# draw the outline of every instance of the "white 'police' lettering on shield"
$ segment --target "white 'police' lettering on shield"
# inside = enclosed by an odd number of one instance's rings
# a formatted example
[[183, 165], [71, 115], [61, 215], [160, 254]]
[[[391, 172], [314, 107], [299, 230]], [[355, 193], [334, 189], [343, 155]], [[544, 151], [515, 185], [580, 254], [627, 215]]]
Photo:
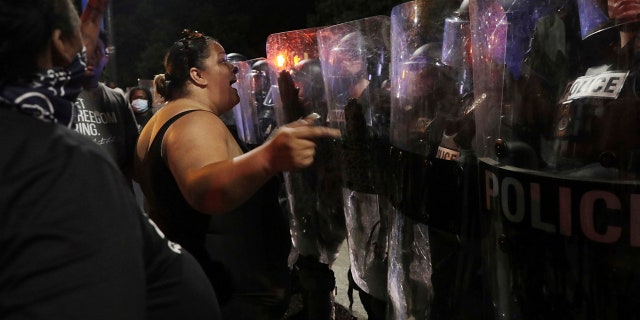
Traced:
[[622, 89], [628, 75], [628, 72], [606, 72], [599, 74], [579, 77], [572, 83], [567, 96], [565, 102], [581, 98], [607, 98], [616, 99]]
[[[566, 180], [551, 178], [547, 176], [523, 175], [519, 173], [509, 174], [508, 170], [484, 165], [480, 175], [484, 178], [483, 187], [484, 210], [501, 215], [511, 223], [525, 225], [544, 232], [555, 233], [570, 237], [577, 231], [589, 240], [600, 243], [614, 243], [622, 241], [633, 247], [640, 247], [640, 193], [637, 186], [632, 186], [625, 192], [618, 188], [613, 191], [598, 185], [573, 185]], [[602, 214], [623, 216], [621, 226], [610, 222], [603, 226], [601, 221], [596, 226], [597, 216]], [[579, 230], [574, 230], [573, 218], [578, 220]], [[628, 239], [623, 239], [623, 234], [628, 234]]]

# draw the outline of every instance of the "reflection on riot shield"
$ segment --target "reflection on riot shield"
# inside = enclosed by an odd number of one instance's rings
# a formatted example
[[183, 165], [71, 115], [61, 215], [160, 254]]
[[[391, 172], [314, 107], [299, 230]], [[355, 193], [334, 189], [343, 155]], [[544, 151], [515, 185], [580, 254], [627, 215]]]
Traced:
[[640, 145], [638, 139], [638, 127], [640, 123], [640, 99], [637, 95], [637, 73], [630, 70], [628, 66], [613, 65], [607, 70], [578, 77], [568, 85], [566, 93], [558, 104], [556, 116], [554, 119], [552, 139], [542, 157], [547, 160], [549, 170], [572, 177], [631, 180], [636, 179], [640, 176], [638, 165], [640, 158]]
[[251, 149], [263, 143], [276, 128], [277, 126], [273, 100], [271, 96], [270, 71], [269, 65], [265, 58], [258, 58], [249, 60], [237, 62], [233, 63], [238, 67], [237, 82], [238, 92], [241, 99], [239, 106], [233, 108], [238, 134], [241, 140]]
[[[376, 16], [327, 27], [318, 31], [318, 41], [329, 109], [328, 118], [330, 125], [342, 130], [342, 141], [338, 144], [343, 180], [343, 197], [347, 227], [352, 277], [364, 303], [372, 302], [374, 310], [385, 310], [387, 298], [386, 282], [387, 266], [387, 243], [390, 209], [386, 190], [390, 187], [385, 175], [388, 171], [389, 123], [389, 91], [386, 85], [388, 78], [390, 25], [389, 17]], [[385, 318], [383, 313], [368, 310], [370, 319]]]
[[[292, 234], [294, 243], [300, 254], [319, 258], [320, 262], [330, 265], [335, 261], [339, 248], [346, 236], [345, 222], [342, 207], [342, 196], [340, 189], [342, 179], [335, 151], [336, 142], [328, 139], [316, 140], [316, 154], [314, 163], [310, 168], [296, 172], [287, 173], [286, 180], [288, 185], [290, 205], [292, 216]], [[321, 116], [316, 121], [316, 126], [326, 122], [327, 107], [324, 97], [323, 80], [319, 60], [315, 59], [306, 59], [296, 64], [291, 71], [281, 71], [278, 76], [278, 84], [282, 105], [284, 118], [287, 123], [298, 120], [309, 114], [315, 112]]]
[[[242, 134], [238, 130], [238, 125], [242, 123], [242, 120], [238, 121], [236, 118], [236, 114], [240, 108], [240, 103], [238, 103], [230, 110], [220, 115], [220, 117], [227, 126], [229, 130], [236, 140], [241, 142], [245, 142], [245, 139], [242, 138]], [[242, 61], [246, 61], [247, 59], [245, 56], [239, 53], [227, 53], [227, 60], [237, 66], [236, 63]], [[238, 84], [237, 82], [231, 85], [238, 90]]]
[[434, 290], [431, 282], [432, 270], [428, 231], [426, 225], [415, 221], [409, 217], [398, 212], [394, 212], [391, 224], [391, 231], [389, 237], [389, 263], [388, 284], [389, 298], [392, 304], [390, 311], [389, 319], [427, 319], [430, 311], [430, 303], [433, 299]]
[[[379, 300], [386, 301], [387, 246], [389, 227], [388, 215], [390, 215], [392, 209], [388, 201], [375, 194], [357, 192], [344, 188], [342, 197], [346, 199], [345, 211], [347, 228], [349, 240], [349, 245], [358, 244], [360, 249], [354, 250], [349, 250], [350, 260], [354, 262], [350, 269], [352, 277], [359, 289]], [[384, 318], [384, 314], [369, 314], [370, 319], [379, 319]], [[363, 216], [363, 213], [376, 213], [381, 212], [380, 217]]]
[[233, 109], [239, 139], [250, 149], [254, 148], [264, 142], [277, 126], [273, 106], [270, 102], [269, 91], [271, 87], [269, 77], [269, 66], [265, 58], [250, 59], [252, 60], [233, 62], [238, 69], [236, 86], [240, 97], [240, 104]]
[[500, 165], [487, 159], [482, 159], [480, 171], [481, 180], [482, 214], [490, 215], [492, 219], [487, 238], [485, 256], [488, 261], [488, 271], [493, 273], [489, 288], [493, 294], [496, 319], [637, 319], [640, 287], [638, 280], [639, 251], [633, 216], [640, 209], [636, 196], [640, 190], [637, 182], [625, 183], [618, 182], [573, 180], [563, 176], [549, 175], [541, 172]]
[[[394, 186], [390, 196], [396, 213], [391, 227], [394, 235], [389, 243], [391, 264], [389, 272], [392, 319], [478, 319], [483, 317], [480, 249], [478, 240], [480, 230], [475, 189], [476, 161], [472, 148], [475, 131], [474, 107], [482, 101], [482, 96], [474, 102], [473, 95], [468, 4], [464, 1], [459, 7], [450, 1], [411, 1], [393, 8], [392, 15], [393, 66], [392, 75], [391, 167]], [[417, 278], [413, 266], [430, 266], [423, 271], [426, 276]], [[405, 300], [421, 297], [421, 301]]]
[[[330, 114], [329, 121], [333, 127], [341, 128], [344, 134], [350, 133], [346, 129], [345, 113], [351, 99], [357, 99], [364, 108], [362, 112], [365, 120], [365, 125], [373, 130], [372, 134], [388, 139], [389, 113], [389, 95], [388, 91], [389, 63], [389, 35], [384, 33], [389, 30], [388, 21], [382, 22], [389, 17], [378, 16], [333, 26], [322, 29], [318, 34], [318, 40], [321, 47], [321, 57]], [[387, 26], [378, 26], [386, 22]], [[379, 35], [372, 36], [368, 32]]]
[[298, 91], [298, 95], [302, 104], [302, 114], [294, 112], [285, 112], [291, 121], [305, 116], [314, 112], [320, 115], [319, 122], [326, 125], [327, 113], [327, 106], [325, 96], [324, 82], [320, 60], [316, 58], [314, 59], [306, 59], [299, 62], [292, 71], [292, 77]]
[[276, 118], [273, 101], [270, 95], [272, 86], [270, 80], [270, 74], [271, 72], [269, 64], [266, 59], [261, 59], [253, 63], [251, 77], [252, 90], [255, 100], [258, 117], [258, 124], [260, 136], [264, 142], [277, 127]]
[[[613, 15], [621, 13], [614, 7], [625, 7], [629, 13], [637, 1], [521, 1], [516, 5], [505, 5], [498, 1], [478, 0], [472, 13], [473, 52], [481, 57], [474, 60], [474, 84], [494, 82], [492, 86], [475, 87], [476, 94], [485, 94], [491, 103], [480, 103], [475, 112], [478, 141], [481, 212], [487, 218], [483, 244], [488, 287], [494, 309], [494, 317], [502, 319], [622, 319], [637, 318], [640, 310], [639, 246], [635, 216], [639, 211], [638, 152], [640, 148], [640, 101], [637, 96], [636, 78], [638, 67], [636, 20]], [[496, 53], [492, 47], [506, 48], [502, 54]]]
[[[285, 184], [289, 200], [290, 228], [293, 244], [299, 255], [295, 267], [303, 294], [305, 319], [334, 319], [333, 300], [335, 280], [331, 267], [346, 236], [346, 227], [342, 204], [342, 195], [341, 191], [342, 179], [335, 150], [336, 142], [331, 139], [316, 139], [316, 152], [312, 166], [303, 170], [285, 173]], [[283, 125], [303, 118], [312, 113], [320, 115], [313, 125], [326, 125], [327, 106], [325, 97], [323, 76], [318, 57], [318, 49], [316, 39], [316, 29], [296, 30], [270, 35], [267, 41], [267, 59], [271, 65], [270, 79], [273, 84], [271, 88], [278, 124]]]
[[252, 83], [253, 72], [251, 68], [252, 64], [259, 59], [244, 61], [237, 61], [233, 63], [238, 69], [236, 76], [237, 82], [233, 85], [236, 85], [240, 100], [239, 104], [233, 108], [233, 112], [235, 120], [235, 125], [238, 137], [245, 145], [248, 149], [252, 149], [262, 143], [262, 137], [258, 129], [257, 106], [256, 98], [253, 93], [254, 91]]

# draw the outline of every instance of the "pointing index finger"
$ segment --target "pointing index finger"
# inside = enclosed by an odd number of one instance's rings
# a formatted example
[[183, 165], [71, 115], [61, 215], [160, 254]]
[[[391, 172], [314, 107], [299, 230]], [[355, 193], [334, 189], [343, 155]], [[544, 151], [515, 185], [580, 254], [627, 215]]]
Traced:
[[295, 128], [295, 137], [303, 139], [309, 139], [325, 137], [334, 138], [340, 138], [341, 136], [340, 130], [321, 126], [303, 126]]

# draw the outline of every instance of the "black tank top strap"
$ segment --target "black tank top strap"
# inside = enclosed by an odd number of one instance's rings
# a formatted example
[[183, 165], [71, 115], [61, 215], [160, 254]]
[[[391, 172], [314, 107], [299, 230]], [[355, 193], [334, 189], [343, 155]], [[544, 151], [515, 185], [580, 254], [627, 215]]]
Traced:
[[157, 149], [159, 150], [160, 157], [164, 159], [163, 151], [161, 147], [162, 142], [165, 134], [169, 127], [176, 121], [182, 117], [190, 113], [197, 111], [212, 112], [207, 110], [195, 109], [183, 111], [173, 116], [163, 124], [153, 139], [149, 147], [149, 151]]

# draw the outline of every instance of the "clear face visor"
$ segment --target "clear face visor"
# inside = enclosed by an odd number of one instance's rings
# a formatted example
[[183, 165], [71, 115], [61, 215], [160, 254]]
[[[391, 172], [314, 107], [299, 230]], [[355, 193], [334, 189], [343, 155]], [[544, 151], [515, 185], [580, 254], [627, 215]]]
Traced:
[[342, 108], [347, 104], [349, 98], [355, 98], [355, 94], [351, 90], [366, 76], [366, 64], [364, 54], [358, 50], [350, 50], [346, 48], [338, 47], [331, 50], [327, 66], [328, 72], [325, 72], [328, 89], [335, 97], [335, 103], [337, 107]]
[[318, 60], [306, 62], [309, 65], [298, 66], [292, 73], [292, 78], [295, 84], [299, 89], [299, 95], [302, 100], [316, 99], [324, 99], [324, 80], [320, 64]]
[[364, 54], [357, 49], [339, 48], [335, 48], [331, 50], [329, 63], [335, 71], [334, 74], [338, 76], [348, 77], [362, 75], [366, 70], [366, 63]]
[[432, 59], [431, 60], [413, 61], [407, 62], [403, 67], [402, 81], [406, 84], [406, 93], [408, 97], [414, 97], [425, 96], [433, 93], [436, 88], [441, 77], [441, 69], [444, 65], [440, 62]]
[[[373, 122], [371, 114], [379, 114], [375, 109], [382, 107], [378, 100], [384, 96], [382, 84], [387, 78], [388, 65], [375, 60], [384, 53], [389, 52], [389, 33], [390, 21], [388, 16], [375, 16], [357, 20], [320, 29], [317, 34], [322, 72], [324, 77], [327, 103], [329, 112], [328, 118], [330, 126], [337, 127], [345, 130], [345, 108], [352, 98], [355, 104], [363, 106], [367, 125], [371, 126]], [[376, 74], [374, 70], [380, 70]]]

